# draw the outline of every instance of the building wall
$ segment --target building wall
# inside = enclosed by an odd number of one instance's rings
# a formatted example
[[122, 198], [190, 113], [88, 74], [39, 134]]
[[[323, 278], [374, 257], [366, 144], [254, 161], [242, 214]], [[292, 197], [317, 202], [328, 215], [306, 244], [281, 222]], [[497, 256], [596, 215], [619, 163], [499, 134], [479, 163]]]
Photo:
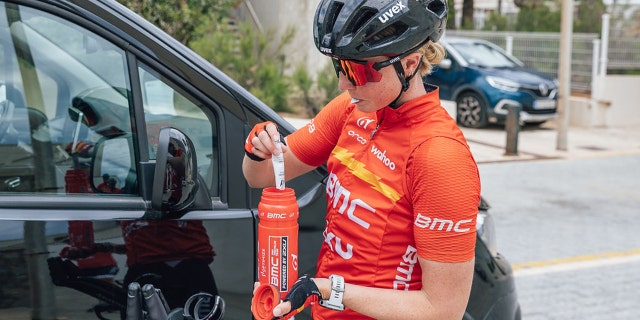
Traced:
[[638, 101], [640, 101], [640, 76], [628, 75], [607, 75], [596, 77], [596, 82], [594, 85], [598, 87], [598, 93], [594, 94], [595, 98], [604, 103], [599, 103], [597, 107], [596, 119], [598, 119], [597, 125], [612, 127], [640, 126], [640, 108], [638, 108]]
[[582, 98], [578, 97], [572, 97], [569, 115], [571, 125], [583, 127], [635, 127], [640, 126], [640, 112], [637, 101], [640, 101], [640, 91], [636, 89], [640, 87], [640, 76], [632, 75], [606, 75], [604, 76], [597, 76], [594, 80], [594, 89], [591, 97]]
[[244, 11], [245, 17], [249, 17], [249, 6], [253, 7], [255, 14], [251, 19], [256, 19], [265, 30], [273, 30], [278, 32], [278, 36], [285, 31], [287, 26], [293, 26], [296, 31], [293, 41], [286, 49], [288, 48], [287, 59], [292, 67], [299, 63], [304, 63], [311, 75], [316, 71], [330, 61], [319, 53], [314, 44], [312, 30], [313, 19], [318, 0], [298, 0], [294, 1], [288, 0], [245, 0], [240, 9]]

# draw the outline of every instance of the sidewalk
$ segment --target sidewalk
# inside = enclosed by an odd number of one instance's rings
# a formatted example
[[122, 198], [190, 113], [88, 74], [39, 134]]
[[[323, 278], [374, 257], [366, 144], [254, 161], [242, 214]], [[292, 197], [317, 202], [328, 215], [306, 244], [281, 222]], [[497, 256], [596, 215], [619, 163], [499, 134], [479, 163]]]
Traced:
[[[570, 159], [588, 157], [601, 157], [631, 154], [640, 154], [640, 128], [631, 127], [619, 128], [608, 128], [596, 127], [592, 128], [576, 127], [569, 127], [567, 131], [566, 150], [558, 150], [558, 134], [556, 122], [551, 121], [540, 126], [524, 126], [520, 128], [517, 141], [517, 155], [505, 155], [507, 142], [507, 134], [503, 126], [493, 125], [486, 128], [478, 129], [462, 128], [475, 158], [478, 163], [488, 163], [506, 161], [550, 159]], [[297, 128], [306, 124], [310, 120], [306, 119], [285, 118]]]
[[468, 141], [477, 163], [482, 163], [506, 161], [546, 159], [571, 159], [589, 157], [601, 157], [630, 154], [640, 154], [640, 128], [593, 128], [571, 127], [567, 128], [566, 150], [558, 150], [558, 140], [559, 134], [555, 123], [551, 122], [538, 127], [522, 127], [518, 133], [517, 148], [517, 155], [505, 155], [507, 142], [507, 134], [503, 126], [493, 126], [481, 129], [472, 129], [466, 128], [462, 129]]

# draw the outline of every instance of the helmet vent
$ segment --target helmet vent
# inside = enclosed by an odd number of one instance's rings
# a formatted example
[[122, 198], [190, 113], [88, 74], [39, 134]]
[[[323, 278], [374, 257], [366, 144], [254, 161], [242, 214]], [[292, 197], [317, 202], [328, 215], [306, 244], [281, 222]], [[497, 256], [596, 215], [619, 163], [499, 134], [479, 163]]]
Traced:
[[329, 28], [324, 32], [330, 33], [332, 28], [333, 28], [340, 13], [344, 5], [342, 2], [335, 1], [332, 5], [327, 11], [325, 21], [328, 21], [325, 25]]
[[379, 45], [383, 43], [388, 42], [395, 40], [398, 36], [402, 35], [408, 28], [407, 24], [401, 23], [397, 23], [390, 25], [382, 30], [371, 37], [370, 41], [366, 41], [369, 46], [374, 46]]
[[351, 32], [355, 34], [355, 33], [359, 32], [363, 25], [371, 19], [376, 15], [377, 11], [372, 9], [367, 8], [363, 8], [357, 18], [352, 21], [346, 30], [351, 30]]
[[432, 1], [427, 5], [427, 9], [434, 13], [436, 15], [440, 18], [443, 18], [446, 13], [447, 9], [446, 4], [441, 0], [434, 0], [436, 1]]

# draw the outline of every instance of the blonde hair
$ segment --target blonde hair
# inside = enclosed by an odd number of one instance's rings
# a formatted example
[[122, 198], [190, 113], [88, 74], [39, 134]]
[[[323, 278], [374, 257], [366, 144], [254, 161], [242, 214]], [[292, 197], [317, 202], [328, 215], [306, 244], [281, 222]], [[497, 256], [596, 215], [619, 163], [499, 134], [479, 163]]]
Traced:
[[[437, 64], [444, 59], [445, 55], [445, 50], [443, 46], [438, 42], [430, 41], [415, 51], [422, 54], [422, 63], [419, 71], [422, 76], [428, 75], [432, 72], [433, 66]], [[373, 38], [375, 40], [379, 40], [388, 36], [395, 35], [398, 31], [395, 26], [391, 25], [376, 34]]]
[[433, 66], [437, 64], [444, 59], [445, 55], [445, 49], [440, 43], [436, 42], [429, 41], [429, 42], [417, 50], [415, 52], [422, 54], [422, 63], [419, 71], [422, 76], [430, 74], [433, 70]]

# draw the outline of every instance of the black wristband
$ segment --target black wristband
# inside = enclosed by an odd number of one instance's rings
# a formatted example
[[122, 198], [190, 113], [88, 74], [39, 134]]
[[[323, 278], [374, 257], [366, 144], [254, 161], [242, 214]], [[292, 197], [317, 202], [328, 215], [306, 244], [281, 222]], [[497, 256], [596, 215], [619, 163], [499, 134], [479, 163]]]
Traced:
[[259, 161], [264, 161], [265, 159], [258, 156], [252, 153], [248, 152], [245, 149], [245, 153], [251, 160], [261, 162]]

